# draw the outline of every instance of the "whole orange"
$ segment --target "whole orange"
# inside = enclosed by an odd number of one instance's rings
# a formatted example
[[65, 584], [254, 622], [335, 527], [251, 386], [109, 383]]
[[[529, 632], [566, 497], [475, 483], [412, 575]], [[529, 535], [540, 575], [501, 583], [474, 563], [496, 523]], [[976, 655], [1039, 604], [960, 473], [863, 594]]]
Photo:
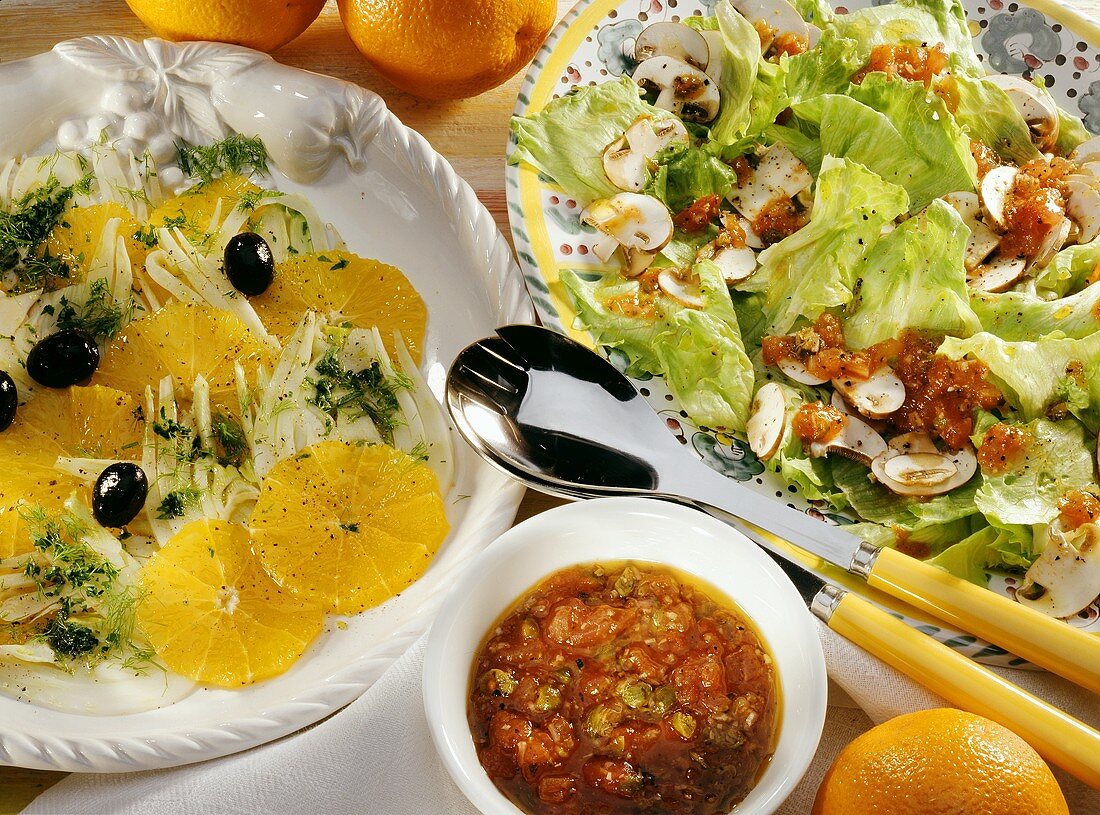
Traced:
[[267, 52], [275, 50], [298, 36], [316, 19], [326, 0], [125, 0], [131, 9], [145, 25], [162, 38], [173, 40], [209, 40], [236, 44]]
[[983, 717], [954, 709], [934, 709], [903, 715], [877, 726], [854, 740], [843, 750], [825, 776], [816, 798], [811, 815], [1021, 815], [1025, 813], [1068, 815], [1067, 804], [1050, 769], [1032, 747], [1008, 729]]
[[556, 16], [557, 0], [339, 0], [340, 15], [354, 44], [380, 74], [397, 87], [416, 96], [429, 99], [452, 99], [477, 95], [506, 81], [532, 58], [550, 31]]

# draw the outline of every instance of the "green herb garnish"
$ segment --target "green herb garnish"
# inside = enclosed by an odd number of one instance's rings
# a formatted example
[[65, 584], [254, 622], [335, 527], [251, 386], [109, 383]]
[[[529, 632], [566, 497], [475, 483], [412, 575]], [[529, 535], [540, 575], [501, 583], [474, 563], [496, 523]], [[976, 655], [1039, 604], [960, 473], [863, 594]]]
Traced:
[[217, 409], [212, 418], [211, 429], [217, 448], [216, 455], [218, 463], [223, 466], [241, 467], [247, 448], [247, 442], [242, 425], [233, 417]]
[[92, 282], [87, 299], [83, 304], [73, 304], [65, 296], [61, 296], [57, 316], [57, 325], [60, 330], [79, 329], [96, 338], [113, 339], [132, 319], [134, 308], [134, 302], [132, 298], [123, 305], [114, 300], [106, 279], [99, 279]]
[[392, 442], [393, 430], [400, 425], [400, 407], [397, 397], [398, 390], [411, 388], [412, 382], [399, 373], [387, 377], [378, 361], [373, 361], [370, 366], [357, 372], [350, 371], [342, 366], [337, 348], [330, 348], [316, 366], [317, 379], [306, 380], [314, 389], [314, 395], [307, 401], [334, 417], [338, 412], [343, 412], [353, 420], [366, 416], [373, 422], [385, 441]]
[[86, 176], [74, 185], [62, 186], [55, 176], [51, 176], [46, 183], [24, 194], [7, 210], [0, 210], [0, 273], [14, 273], [15, 279], [10, 289], [15, 292], [31, 291], [43, 287], [50, 278], [69, 278], [70, 270], [64, 262], [44, 251], [35, 251], [44, 243], [74, 195], [90, 186], [92, 176]]
[[259, 137], [248, 138], [238, 134], [234, 134], [208, 146], [193, 146], [184, 144], [178, 146], [178, 161], [180, 169], [187, 175], [200, 178], [203, 183], [209, 183], [216, 175], [237, 174], [249, 168], [261, 173], [268, 173], [268, 155], [266, 149]]
[[196, 487], [192, 486], [172, 491], [166, 494], [157, 508], [156, 517], [160, 520], [168, 520], [183, 517], [187, 509], [198, 505], [203, 491]]

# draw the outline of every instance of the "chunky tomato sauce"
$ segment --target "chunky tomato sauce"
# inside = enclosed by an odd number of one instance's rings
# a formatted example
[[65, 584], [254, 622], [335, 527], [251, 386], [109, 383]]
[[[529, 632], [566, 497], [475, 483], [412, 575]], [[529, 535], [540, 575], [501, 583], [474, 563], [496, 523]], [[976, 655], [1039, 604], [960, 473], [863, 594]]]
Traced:
[[895, 340], [888, 340], [862, 350], [849, 350], [846, 346], [842, 327], [839, 318], [825, 311], [811, 326], [789, 335], [763, 337], [762, 352], [765, 364], [776, 365], [785, 359], [798, 361], [804, 365], [811, 374], [823, 379], [845, 378], [866, 379], [886, 364], [887, 360], [897, 354], [899, 345]]
[[1093, 523], [1100, 519], [1100, 498], [1090, 492], [1082, 490], [1070, 490], [1060, 499], [1059, 506], [1061, 523], [1064, 530], [1069, 531], [1075, 530], [1087, 523]]
[[802, 228], [808, 221], [808, 213], [798, 208], [789, 196], [780, 196], [767, 204], [752, 222], [752, 231], [767, 245], [777, 243]]
[[1044, 159], [1033, 160], [1021, 166], [1005, 203], [1006, 231], [998, 251], [1004, 256], [1034, 257], [1039, 251], [1048, 234], [1063, 221], [1066, 201], [1066, 178], [1077, 170], [1073, 162], [1057, 157], [1048, 162]]
[[905, 80], [921, 82], [927, 86], [931, 85], [933, 77], [945, 70], [948, 65], [948, 58], [942, 42], [930, 47], [898, 43], [900, 44], [881, 44], [873, 47], [867, 65], [851, 78], [854, 84], [861, 84], [868, 74], [874, 72], [884, 72], [888, 79], [900, 78]]
[[795, 414], [792, 424], [793, 431], [805, 445], [817, 442], [825, 442], [841, 431], [845, 420], [845, 415], [837, 408], [819, 401], [803, 404]]
[[988, 429], [981, 442], [977, 456], [983, 472], [992, 475], [998, 475], [1016, 467], [1026, 455], [1028, 449], [1033, 440], [1032, 434], [1026, 427], [999, 422]]
[[524, 596], [515, 609], [493, 628], [474, 661], [468, 716], [480, 761], [498, 788], [519, 807], [533, 815], [714, 815], [725, 812], [748, 793], [772, 750], [779, 696], [771, 660], [754, 631], [737, 612], [716, 602], [703, 591], [666, 570], [629, 564], [575, 567], [556, 573]]

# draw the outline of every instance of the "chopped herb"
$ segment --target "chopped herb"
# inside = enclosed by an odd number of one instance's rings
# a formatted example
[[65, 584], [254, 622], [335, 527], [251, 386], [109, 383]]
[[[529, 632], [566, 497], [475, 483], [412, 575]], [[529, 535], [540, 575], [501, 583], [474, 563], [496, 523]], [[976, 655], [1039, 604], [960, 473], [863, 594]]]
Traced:
[[219, 464], [223, 466], [241, 467], [248, 446], [243, 428], [236, 418], [216, 409], [212, 419], [211, 429], [217, 446], [216, 458]]
[[343, 258], [332, 264], [331, 269], [334, 270], [339, 270], [347, 267], [349, 262], [346, 258]]
[[172, 441], [190, 438], [192, 433], [191, 428], [167, 416], [166, 408], [162, 406], [160, 410], [159, 418], [154, 421], [152, 426], [154, 433], [164, 439]]
[[167, 493], [158, 506], [156, 516], [160, 520], [168, 520], [183, 517], [188, 508], [196, 506], [201, 499], [202, 491], [196, 487], [186, 487]]
[[346, 531], [354, 533], [358, 533], [360, 530], [360, 525], [356, 522], [350, 522], [348, 523], [340, 523], [340, 528]]
[[103, 279], [98, 279], [92, 282], [87, 299], [81, 304], [72, 304], [65, 295], [60, 298], [60, 308], [57, 314], [57, 325], [60, 330], [79, 329], [96, 338], [113, 339], [132, 318], [135, 303], [131, 297], [125, 304], [119, 304], [113, 297], [107, 281]]
[[259, 137], [248, 138], [238, 134], [234, 134], [208, 146], [193, 146], [184, 144], [178, 146], [178, 161], [180, 169], [187, 175], [200, 178], [202, 182], [208, 183], [217, 175], [240, 173], [246, 169], [252, 169], [261, 173], [267, 173], [268, 152]]
[[252, 212], [260, 205], [263, 200], [281, 196], [282, 194], [279, 190], [263, 189], [247, 190], [240, 193], [237, 208], [246, 212]]
[[385, 441], [392, 442], [393, 430], [400, 424], [400, 407], [396, 393], [401, 389], [411, 387], [411, 382], [401, 374], [387, 377], [378, 361], [373, 361], [369, 367], [357, 372], [345, 369], [340, 361], [338, 349], [330, 348], [316, 366], [317, 377], [306, 381], [314, 388], [314, 395], [307, 401], [335, 418], [336, 413], [344, 412], [353, 420], [366, 416], [373, 422]]
[[158, 238], [155, 225], [149, 224], [146, 227], [140, 228], [131, 235], [132, 239], [140, 243], [144, 244], [147, 248], [151, 249], [157, 246], [158, 242]]
[[428, 461], [429, 457], [429, 447], [424, 441], [420, 441], [407, 453], [414, 458], [421, 461]]
[[52, 649], [60, 656], [71, 658], [82, 655], [94, 650], [99, 644], [99, 640], [94, 632], [89, 628], [58, 616], [51, 620], [44, 633], [46, 639]]

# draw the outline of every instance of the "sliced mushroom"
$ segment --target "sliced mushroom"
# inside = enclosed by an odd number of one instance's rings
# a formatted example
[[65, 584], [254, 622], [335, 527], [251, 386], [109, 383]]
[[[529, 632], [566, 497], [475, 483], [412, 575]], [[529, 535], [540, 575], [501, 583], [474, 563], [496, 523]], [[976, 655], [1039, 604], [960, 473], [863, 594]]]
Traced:
[[1018, 171], [1016, 167], [1006, 165], [997, 167], [987, 172], [982, 181], [980, 187], [981, 201], [987, 215], [999, 229], [1006, 228], [1005, 215], [1005, 201], [1015, 182]]
[[608, 262], [614, 254], [619, 245], [618, 241], [611, 235], [604, 233], [600, 233], [598, 238], [592, 246], [592, 251], [594, 255], [604, 262]]
[[667, 56], [676, 58], [703, 71], [707, 70], [710, 59], [710, 48], [705, 38], [696, 30], [682, 23], [666, 21], [654, 23], [644, 28], [637, 38], [634, 49], [634, 60], [639, 63], [656, 56]]
[[1081, 611], [1100, 595], [1100, 527], [1093, 523], [1088, 523], [1071, 532], [1063, 532], [1056, 521], [1048, 528], [1046, 545], [1027, 571], [1025, 584], [1015, 593], [1018, 601], [1053, 617], [1068, 617]]
[[1000, 241], [1000, 237], [981, 220], [981, 208], [978, 194], [970, 192], [956, 192], [943, 196], [943, 200], [957, 210], [961, 218], [970, 231], [965, 249], [964, 264], [967, 270], [972, 272], [996, 249]]
[[1008, 258], [997, 257], [978, 267], [973, 275], [968, 278], [968, 284], [971, 288], [981, 291], [992, 293], [999, 293], [1007, 290], [1021, 280], [1026, 274], [1027, 263], [1025, 259], [1016, 257]]
[[784, 196], [792, 199], [812, 185], [814, 179], [806, 167], [784, 144], [776, 143], [767, 149], [749, 179], [742, 185], [730, 191], [730, 199], [743, 217], [753, 222], [771, 202]]
[[605, 149], [602, 158], [605, 173], [612, 184], [626, 191], [640, 192], [647, 181], [647, 172], [652, 169], [654, 156], [678, 139], [687, 140], [689, 135], [682, 122], [674, 118], [655, 120], [649, 116], [640, 116], [623, 134]]
[[754, 249], [760, 250], [766, 248], [763, 240], [753, 230], [750, 222], [742, 216], [737, 216], [737, 223], [741, 228], [745, 235], [745, 239], [746, 245]]
[[650, 267], [659, 253], [659, 251], [654, 251], [648, 252], [624, 247], [623, 251], [625, 263], [621, 273], [626, 277], [632, 278], [640, 275]]
[[697, 279], [684, 280], [674, 269], [664, 269], [659, 272], [657, 280], [659, 287], [669, 296], [683, 305], [690, 308], [701, 309], [706, 306], [699, 283]]
[[737, 247], [732, 246], [717, 250], [711, 261], [718, 266], [726, 283], [731, 284], [742, 282], [748, 278], [756, 271], [757, 265], [756, 254], [749, 246]]
[[634, 81], [648, 93], [657, 93], [654, 106], [678, 115], [684, 120], [703, 124], [710, 122], [717, 116], [720, 100], [718, 89], [709, 76], [695, 67], [674, 57], [660, 56], [648, 59], [638, 65], [633, 76]]
[[[847, 403], [842, 395], [834, 389], [831, 393], [830, 398], [830, 404], [842, 413], [853, 416], [857, 415], [852, 407]], [[884, 432], [888, 428], [888, 423], [883, 421], [869, 419], [861, 417], [864, 422], [878, 433]]]
[[778, 451], [786, 431], [788, 415], [786, 398], [782, 386], [774, 382], [767, 382], [757, 392], [752, 403], [750, 417], [746, 425], [746, 435], [751, 450], [763, 461], [767, 461]]
[[1071, 221], [1067, 218], [1063, 217], [1056, 226], [1050, 228], [1029, 264], [1041, 268], [1046, 266], [1053, 258], [1056, 253], [1062, 249], [1070, 235], [1071, 227]]
[[1067, 195], [1066, 212], [1072, 218], [1079, 228], [1077, 239], [1078, 243], [1089, 243], [1100, 234], [1100, 191], [1093, 183], [1089, 183], [1070, 177], [1066, 184]]
[[1068, 158], [1075, 162], [1083, 164], [1092, 161], [1100, 160], [1100, 136], [1094, 136], [1077, 146], [1069, 155]]
[[[626, 249], [653, 253], [664, 247], [673, 234], [673, 222], [668, 209], [657, 198], [623, 191], [609, 199], [602, 199], [592, 202], [581, 214], [581, 219], [601, 232], [611, 237]], [[601, 241], [601, 252], [607, 248]]]
[[945, 493], [967, 483], [977, 470], [977, 458], [968, 447], [954, 453], [926, 452], [927, 448], [923, 445], [920, 452], [902, 452], [892, 446], [871, 462], [872, 472], [878, 481], [895, 494], [919, 497], [929, 497]]
[[937, 446], [931, 437], [926, 433], [915, 431], [894, 436], [888, 443], [889, 448], [899, 454], [928, 453], [939, 453]]
[[874, 373], [868, 379], [838, 378], [832, 380], [833, 387], [861, 414], [873, 419], [885, 418], [900, 408], [905, 401], [906, 393], [904, 384], [889, 366], [884, 366]]
[[820, 377], [810, 372], [803, 363], [796, 359], [790, 358], [785, 358], [778, 361], [778, 366], [783, 373], [794, 381], [804, 385], [813, 386], [821, 385], [827, 382], [827, 378]]
[[785, 0], [731, 0], [731, 4], [746, 19], [755, 26], [761, 22], [766, 28], [767, 36], [757, 28], [761, 35], [762, 50], [767, 51], [775, 35], [787, 33], [805, 37], [810, 48], [815, 47], [821, 35], [821, 29], [806, 22], [794, 7]]
[[1057, 141], [1059, 133], [1060, 119], [1056, 103], [1047, 91], [1017, 75], [993, 74], [983, 79], [1001, 88], [1006, 94], [1028, 125], [1032, 133], [1032, 140], [1039, 149], [1044, 152], [1052, 149]]
[[865, 465], [869, 464], [887, 450], [886, 444], [878, 433], [866, 423], [854, 416], [847, 415], [840, 430], [830, 438], [823, 442], [814, 442], [809, 445], [808, 451], [811, 456], [820, 457], [830, 453], [835, 453], [852, 459]]

